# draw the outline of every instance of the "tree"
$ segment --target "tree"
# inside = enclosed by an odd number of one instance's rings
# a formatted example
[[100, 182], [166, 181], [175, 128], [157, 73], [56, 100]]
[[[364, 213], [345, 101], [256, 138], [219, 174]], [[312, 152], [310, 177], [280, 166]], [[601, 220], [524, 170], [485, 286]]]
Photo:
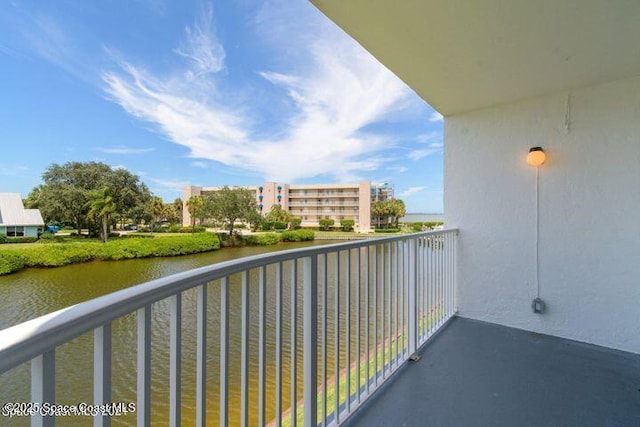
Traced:
[[386, 202], [384, 201], [377, 201], [371, 204], [371, 213], [372, 215], [375, 219], [377, 224], [377, 228], [380, 228], [381, 224], [382, 217], [386, 217]]
[[393, 199], [388, 201], [388, 210], [391, 217], [393, 217], [394, 225], [397, 229], [400, 218], [406, 216], [406, 208], [404, 202], [400, 199]]
[[355, 223], [355, 220], [351, 219], [341, 219], [340, 222], [340, 224], [343, 230], [344, 231], [348, 232], [353, 231]]
[[109, 229], [109, 223], [110, 215], [116, 211], [117, 207], [114, 201], [109, 188], [105, 187], [101, 190], [94, 190], [89, 193], [89, 199], [86, 204], [89, 209], [87, 215], [90, 217], [96, 218], [102, 222], [102, 229], [101, 233], [103, 241], [106, 243], [108, 239]]
[[398, 223], [400, 218], [406, 215], [406, 208], [404, 202], [399, 199], [391, 199], [389, 200], [372, 202], [371, 209], [371, 214], [376, 220], [378, 229], [380, 228], [382, 219], [388, 225], [390, 218], [393, 218], [393, 223], [395, 227], [398, 227]]
[[153, 196], [150, 201], [150, 209], [152, 216], [152, 223], [151, 230], [153, 231], [156, 225], [162, 222], [166, 211], [164, 202], [161, 198], [157, 196]]
[[331, 229], [335, 223], [334, 219], [330, 219], [324, 218], [326, 219], [320, 219], [319, 222], [320, 229], [324, 230], [322, 231], [327, 231], [331, 230]]
[[274, 223], [280, 223], [289, 224], [293, 218], [293, 215], [286, 210], [282, 209], [281, 205], [273, 205], [269, 213], [265, 217], [266, 221]]
[[255, 194], [251, 191], [239, 188], [230, 188], [226, 186], [208, 195], [212, 211], [213, 218], [222, 223], [226, 224], [230, 236], [232, 235], [235, 222], [241, 220], [248, 222], [255, 219], [254, 213], [257, 212], [257, 205], [255, 199]]
[[192, 227], [195, 227], [196, 218], [201, 218], [204, 208], [205, 202], [203, 196], [191, 196], [186, 204], [191, 218], [191, 223]]
[[63, 165], [52, 164], [46, 169], [42, 176], [44, 183], [33, 189], [25, 201], [26, 208], [39, 208], [46, 222], [56, 222], [74, 224], [80, 234], [82, 228], [88, 224], [89, 198], [89, 193], [93, 191], [101, 191], [105, 188], [109, 189], [116, 210], [110, 215], [118, 214], [123, 221], [126, 215], [136, 207], [145, 204], [150, 195], [148, 188], [140, 182], [138, 177], [123, 169], [113, 169], [104, 163], [94, 162], [69, 162]]

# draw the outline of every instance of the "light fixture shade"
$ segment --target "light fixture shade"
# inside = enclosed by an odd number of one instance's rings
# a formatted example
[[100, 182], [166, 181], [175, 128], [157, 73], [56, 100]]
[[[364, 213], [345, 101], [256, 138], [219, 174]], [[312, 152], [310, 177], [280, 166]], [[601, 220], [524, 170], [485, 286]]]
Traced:
[[529, 151], [526, 159], [528, 164], [536, 167], [541, 165], [545, 162], [546, 158], [546, 154], [541, 147], [532, 147]]

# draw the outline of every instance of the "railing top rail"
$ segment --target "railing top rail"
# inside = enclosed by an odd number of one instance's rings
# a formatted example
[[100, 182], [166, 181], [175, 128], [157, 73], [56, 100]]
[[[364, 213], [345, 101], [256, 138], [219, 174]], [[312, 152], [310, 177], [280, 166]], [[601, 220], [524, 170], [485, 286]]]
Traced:
[[0, 374], [5, 372], [49, 350], [67, 342], [85, 333], [135, 311], [140, 308], [202, 284], [217, 280], [230, 275], [258, 267], [301, 258], [351, 249], [376, 245], [457, 231], [457, 229], [447, 229], [436, 231], [422, 232], [396, 236], [295, 249], [251, 256], [198, 268], [153, 280], [56, 311], [5, 329], [0, 332]]

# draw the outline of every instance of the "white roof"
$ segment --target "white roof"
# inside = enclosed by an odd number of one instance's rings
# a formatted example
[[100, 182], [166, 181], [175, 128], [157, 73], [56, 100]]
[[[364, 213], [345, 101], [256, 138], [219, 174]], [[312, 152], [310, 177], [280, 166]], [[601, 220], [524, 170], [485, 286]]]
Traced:
[[20, 194], [16, 193], [0, 193], [0, 225], [5, 226], [45, 225], [39, 209], [24, 209], [24, 208]]

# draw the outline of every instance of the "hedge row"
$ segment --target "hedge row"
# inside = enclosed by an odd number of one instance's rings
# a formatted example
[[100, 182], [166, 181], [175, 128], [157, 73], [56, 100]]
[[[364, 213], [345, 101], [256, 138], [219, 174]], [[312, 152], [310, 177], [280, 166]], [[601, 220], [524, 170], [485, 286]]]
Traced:
[[198, 233], [190, 235], [154, 238], [114, 240], [106, 243], [100, 243], [95, 241], [71, 243], [56, 243], [36, 245], [24, 248], [4, 250], [0, 250], [0, 275], [13, 272], [25, 267], [53, 267], [94, 260], [114, 260], [191, 254], [220, 249], [220, 242], [217, 235], [210, 233]]

